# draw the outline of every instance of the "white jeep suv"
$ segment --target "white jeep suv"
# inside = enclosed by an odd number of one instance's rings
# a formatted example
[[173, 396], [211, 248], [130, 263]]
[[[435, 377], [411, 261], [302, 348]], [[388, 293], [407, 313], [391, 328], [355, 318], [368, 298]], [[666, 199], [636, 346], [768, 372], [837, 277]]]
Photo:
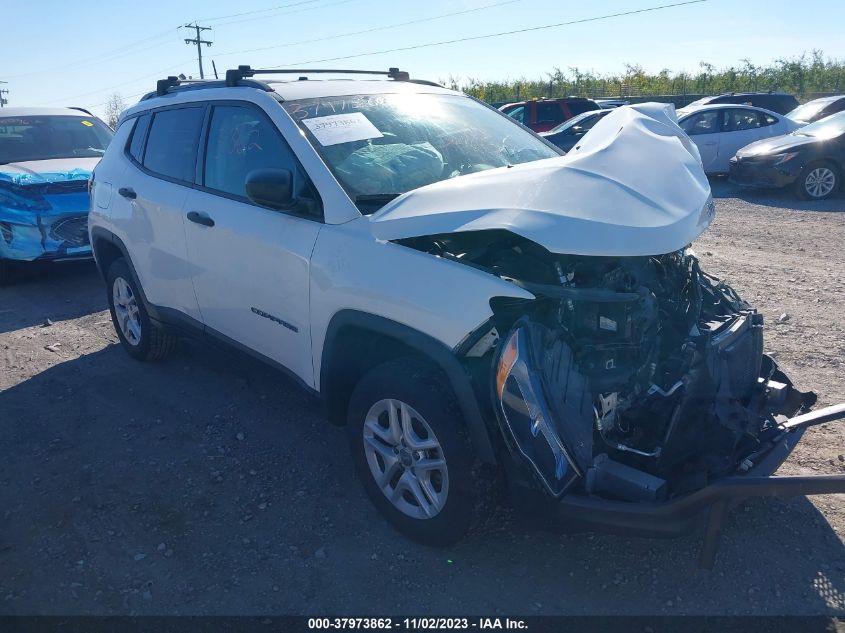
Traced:
[[283, 370], [326, 402], [329, 420], [347, 427], [356, 469], [376, 507], [401, 531], [424, 542], [445, 543], [464, 535], [502, 478], [520, 500], [588, 524], [648, 534], [682, 534], [711, 505], [710, 550], [729, 497], [842, 491], [845, 479], [769, 478], [808, 425], [843, 416], [842, 409], [807, 413], [815, 396], [797, 391], [762, 349], [762, 318], [728, 287], [702, 272], [688, 245], [710, 224], [714, 207], [696, 149], [678, 126], [671, 105], [623, 107], [603, 118], [567, 157], [520, 124], [478, 101], [393, 69], [373, 79], [314, 79], [319, 70], [288, 81], [258, 82], [255, 70], [245, 66], [229, 71], [225, 80], [183, 84], [170, 77], [123, 114], [116, 136], [93, 175], [89, 233], [119, 339], [131, 357], [157, 361], [173, 350], [177, 334], [196, 334], [228, 343]]

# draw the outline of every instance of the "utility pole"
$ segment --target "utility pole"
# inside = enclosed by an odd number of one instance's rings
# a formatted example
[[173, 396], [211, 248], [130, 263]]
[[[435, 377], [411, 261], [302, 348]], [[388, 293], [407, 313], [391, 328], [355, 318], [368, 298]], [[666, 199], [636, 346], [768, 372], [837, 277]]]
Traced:
[[204, 75], [202, 61], [201, 45], [211, 46], [212, 42], [210, 41], [201, 39], [201, 31], [211, 30], [211, 27], [202, 27], [195, 23], [193, 24], [186, 24], [185, 27], [195, 29], [196, 33], [196, 38], [187, 38], [184, 40], [186, 44], [196, 44], [198, 55], [199, 70], [201, 79], [204, 79]]
[[[4, 107], [8, 102], [3, 96], [4, 94], [8, 95], [9, 91], [8, 89], [0, 89], [0, 108]], [[8, 82], [2, 81], [0, 81], [0, 84], [5, 84]]]

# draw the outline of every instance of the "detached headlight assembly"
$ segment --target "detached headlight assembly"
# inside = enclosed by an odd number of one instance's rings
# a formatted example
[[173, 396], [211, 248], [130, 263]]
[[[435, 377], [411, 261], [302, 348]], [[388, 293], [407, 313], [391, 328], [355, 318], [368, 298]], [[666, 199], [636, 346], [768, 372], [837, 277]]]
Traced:
[[528, 461], [549, 492], [559, 497], [579, 475], [556, 429], [543, 393], [539, 375], [532, 367], [530, 345], [526, 331], [518, 325], [511, 332], [501, 351], [496, 367], [495, 384], [497, 404], [502, 422], [522, 456]]

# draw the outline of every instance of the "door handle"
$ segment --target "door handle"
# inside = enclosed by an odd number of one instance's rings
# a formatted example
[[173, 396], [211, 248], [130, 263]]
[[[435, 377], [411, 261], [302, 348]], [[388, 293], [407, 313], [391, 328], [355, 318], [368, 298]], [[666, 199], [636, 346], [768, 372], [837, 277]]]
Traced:
[[187, 219], [193, 222], [204, 226], [211, 227], [215, 226], [214, 220], [210, 217], [207, 214], [195, 211], [192, 211], [187, 214]]
[[135, 191], [132, 188], [122, 187], [118, 189], [118, 193], [123, 197], [132, 200], [136, 199], [137, 195]]

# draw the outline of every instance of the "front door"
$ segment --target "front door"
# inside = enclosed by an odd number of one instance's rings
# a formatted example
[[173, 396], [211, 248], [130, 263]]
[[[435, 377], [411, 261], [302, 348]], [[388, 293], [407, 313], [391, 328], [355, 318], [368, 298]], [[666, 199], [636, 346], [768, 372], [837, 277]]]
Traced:
[[695, 113], [686, 118], [681, 122], [681, 126], [698, 148], [705, 173], [715, 172], [718, 158], [720, 137], [720, 120], [719, 111], [714, 109]]
[[210, 332], [279, 363], [313, 386], [309, 317], [309, 277], [310, 257], [322, 224], [319, 217], [300, 216], [256, 205], [247, 198], [245, 188], [246, 175], [257, 169], [286, 169], [293, 172], [294, 195], [316, 197], [308, 181], [279, 132], [263, 112], [251, 104], [233, 105], [228, 103], [213, 106], [208, 125], [200, 187], [190, 194], [185, 206], [188, 255], [193, 267], [192, 277], [202, 320]]

